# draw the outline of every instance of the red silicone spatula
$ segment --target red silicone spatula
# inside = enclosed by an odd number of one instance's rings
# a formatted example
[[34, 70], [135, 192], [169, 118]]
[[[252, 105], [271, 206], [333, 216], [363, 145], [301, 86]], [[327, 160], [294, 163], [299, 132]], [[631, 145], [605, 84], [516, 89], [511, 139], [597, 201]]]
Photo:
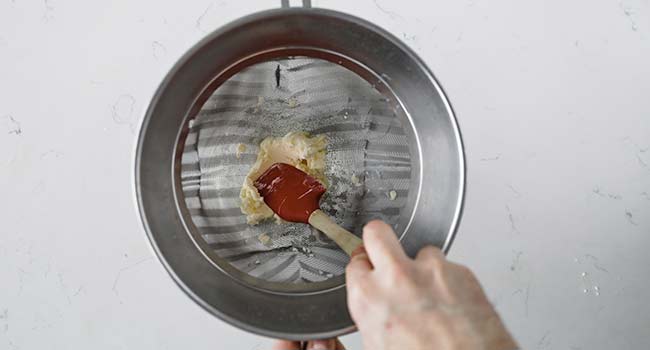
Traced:
[[357, 248], [362, 245], [361, 239], [338, 225], [326, 214], [320, 210], [319, 201], [326, 189], [319, 181], [306, 173], [290, 165], [282, 163], [275, 163], [264, 172], [254, 183], [265, 203], [281, 218], [286, 221], [308, 223], [324, 233], [335, 242], [349, 255]]

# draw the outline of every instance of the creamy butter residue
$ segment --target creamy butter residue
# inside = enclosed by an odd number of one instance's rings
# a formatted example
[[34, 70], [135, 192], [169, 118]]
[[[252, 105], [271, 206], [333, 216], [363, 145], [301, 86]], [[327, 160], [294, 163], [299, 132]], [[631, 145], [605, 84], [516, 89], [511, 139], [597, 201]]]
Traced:
[[254, 185], [254, 181], [272, 165], [276, 163], [284, 163], [289, 164], [307, 173], [318, 180], [327, 188], [328, 184], [325, 175], [325, 160], [327, 140], [324, 135], [320, 135], [311, 137], [307, 132], [291, 132], [282, 137], [268, 137], [261, 142], [257, 159], [249, 171], [240, 190], [241, 210], [247, 217], [247, 224], [254, 225], [265, 219], [276, 216], [276, 221], [281, 222], [280, 218], [265, 204]]

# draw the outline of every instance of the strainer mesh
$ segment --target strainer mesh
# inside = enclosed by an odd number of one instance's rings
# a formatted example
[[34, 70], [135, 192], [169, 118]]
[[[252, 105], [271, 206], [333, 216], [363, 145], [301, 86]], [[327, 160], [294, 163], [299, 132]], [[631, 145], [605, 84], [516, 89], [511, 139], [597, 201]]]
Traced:
[[306, 131], [313, 135], [325, 134], [328, 139], [326, 176], [331, 184], [321, 203], [322, 210], [333, 216], [340, 225], [359, 235], [365, 222], [377, 218], [396, 226], [409, 192], [411, 164], [407, 138], [391, 104], [372, 84], [340, 65], [319, 59], [304, 57], [295, 57], [259, 63], [240, 71], [216, 89], [191, 123], [182, 158], [181, 182], [186, 204], [194, 224], [207, 244], [221, 257], [243, 272], [266, 281], [292, 283], [318, 282], [342, 274], [349, 259], [344, 252], [320, 232], [304, 224], [264, 222], [255, 226], [248, 225], [239, 208], [239, 192], [247, 172], [256, 159], [260, 142], [268, 136], [282, 136], [291, 131]]

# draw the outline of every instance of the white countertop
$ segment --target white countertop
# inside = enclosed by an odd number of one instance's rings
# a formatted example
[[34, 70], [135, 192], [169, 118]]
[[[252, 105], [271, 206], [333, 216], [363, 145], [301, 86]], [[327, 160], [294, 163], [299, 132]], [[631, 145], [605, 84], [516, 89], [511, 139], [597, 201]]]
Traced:
[[[356, 0], [314, 1], [314, 5], [355, 14], [386, 28], [412, 46], [429, 65], [446, 90], [457, 113], [467, 149], [468, 181], [465, 215], [449, 257], [472, 267], [523, 349], [650, 349], [650, 253], [650, 4], [647, 0], [601, 1], [439, 1], [425, 6], [423, 1]], [[240, 331], [210, 316], [181, 292], [152, 255], [134, 207], [131, 184], [134, 132], [147, 99], [175, 60], [208, 32], [229, 21], [258, 10], [279, 6], [279, 0], [192, 2], [127, 1], [5, 0], [0, 2], [0, 182], [2, 228], [0, 235], [0, 349], [265, 349], [269, 340]], [[360, 349], [358, 334], [343, 339], [350, 349]]]

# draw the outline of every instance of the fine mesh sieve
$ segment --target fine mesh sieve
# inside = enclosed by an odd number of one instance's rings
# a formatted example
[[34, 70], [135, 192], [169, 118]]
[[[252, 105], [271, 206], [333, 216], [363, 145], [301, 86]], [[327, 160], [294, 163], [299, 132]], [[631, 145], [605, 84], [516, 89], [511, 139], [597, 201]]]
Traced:
[[246, 216], [240, 212], [239, 192], [244, 179], [257, 156], [260, 142], [268, 136], [282, 136], [292, 131], [305, 131], [312, 135], [325, 135], [327, 139], [326, 175], [330, 185], [321, 203], [321, 208], [345, 228], [359, 235], [364, 224], [371, 219], [381, 219], [391, 224], [399, 231], [399, 218], [408, 197], [411, 177], [411, 164], [408, 140], [397, 114], [398, 108], [375, 88], [382, 80], [369, 82], [337, 63], [303, 56], [276, 59], [254, 64], [241, 70], [220, 85], [207, 99], [190, 125], [182, 156], [181, 181], [185, 202], [201, 237], [214, 252], [242, 272], [266, 282], [300, 284], [293, 291], [307, 290], [305, 283], [321, 282], [342, 274], [349, 258], [339, 247], [316, 229], [301, 223], [277, 223], [271, 219], [254, 226], [246, 223]]
[[237, 327], [269, 337], [298, 340], [331, 338], [355, 330], [347, 309], [343, 270], [348, 258], [322, 234], [306, 225], [265, 223], [249, 226], [239, 208], [238, 193], [263, 138], [298, 130], [328, 137], [326, 166], [329, 187], [321, 203], [324, 210], [357, 236], [363, 223], [375, 217], [392, 224], [407, 255], [414, 256], [423, 245], [435, 245], [446, 251], [450, 246], [461, 216], [465, 184], [464, 154], [459, 129], [448, 99], [427, 67], [406, 45], [386, 31], [362, 19], [331, 10], [308, 8], [286, 8], [260, 12], [237, 20], [217, 30], [189, 50], [171, 69], [153, 96], [142, 121], [135, 154], [134, 188], [141, 219], [154, 251], [177, 285], [205, 310]]

